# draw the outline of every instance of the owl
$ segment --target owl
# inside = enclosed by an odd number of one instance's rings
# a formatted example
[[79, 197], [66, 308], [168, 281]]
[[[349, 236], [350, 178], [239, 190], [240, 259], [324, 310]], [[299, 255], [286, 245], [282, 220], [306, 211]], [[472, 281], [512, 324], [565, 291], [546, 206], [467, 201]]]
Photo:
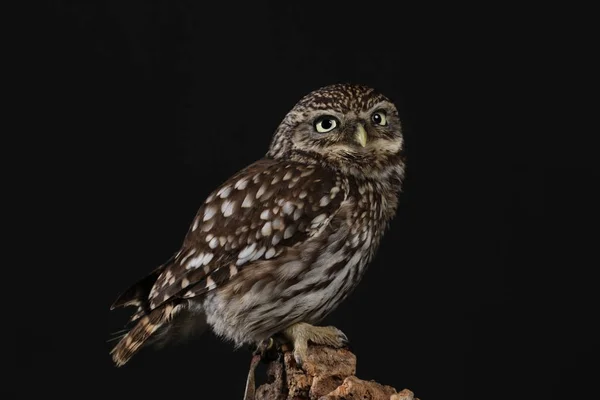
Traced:
[[238, 172], [213, 191], [200, 207], [183, 240], [181, 247], [171, 258], [121, 294], [111, 307], [137, 306], [130, 320], [131, 328], [114, 347], [111, 354], [116, 366], [122, 366], [143, 346], [153, 343], [166, 343], [181, 337], [199, 334], [209, 326], [216, 335], [238, 347], [245, 345], [258, 345], [277, 337], [289, 343], [298, 364], [305, 360], [308, 342], [336, 347], [346, 346], [348, 338], [334, 326], [316, 326], [350, 294], [360, 281], [377, 250], [381, 239], [396, 211], [404, 175], [403, 138], [397, 109], [389, 99], [372, 88], [353, 84], [334, 84], [314, 91], [303, 97], [284, 118], [276, 130], [265, 156]]

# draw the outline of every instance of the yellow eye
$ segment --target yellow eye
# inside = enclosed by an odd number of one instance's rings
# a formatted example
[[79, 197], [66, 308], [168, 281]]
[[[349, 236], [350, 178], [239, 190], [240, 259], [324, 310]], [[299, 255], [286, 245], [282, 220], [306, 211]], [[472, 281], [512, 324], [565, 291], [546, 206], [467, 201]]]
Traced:
[[330, 132], [332, 130], [337, 127], [338, 124], [336, 119], [333, 117], [329, 116], [325, 116], [317, 119], [314, 124], [314, 127], [317, 132], [322, 133]]
[[382, 111], [377, 111], [372, 114], [372, 121], [377, 125], [385, 126], [387, 123], [386, 114]]

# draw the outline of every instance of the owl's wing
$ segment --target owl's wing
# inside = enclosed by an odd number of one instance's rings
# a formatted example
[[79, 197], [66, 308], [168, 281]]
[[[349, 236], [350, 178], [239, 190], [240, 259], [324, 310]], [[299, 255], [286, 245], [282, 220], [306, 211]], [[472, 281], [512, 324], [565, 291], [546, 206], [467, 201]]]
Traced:
[[208, 197], [198, 212], [173, 263], [160, 274], [149, 294], [150, 308], [154, 309], [166, 301], [176, 298], [189, 298], [201, 295], [226, 282], [243, 269], [251, 268], [258, 262], [277, 258], [287, 250], [321, 232], [339, 209], [347, 194], [347, 183], [334, 172], [317, 166], [264, 159], [256, 162], [232, 177]]

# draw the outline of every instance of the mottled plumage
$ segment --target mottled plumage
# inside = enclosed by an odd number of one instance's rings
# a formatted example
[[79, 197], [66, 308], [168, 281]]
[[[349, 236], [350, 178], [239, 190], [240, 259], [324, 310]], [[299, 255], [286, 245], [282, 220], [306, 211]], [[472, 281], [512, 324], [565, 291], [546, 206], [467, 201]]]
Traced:
[[[193, 220], [180, 250], [168, 261], [119, 297], [112, 307], [132, 305], [139, 307], [132, 319], [137, 325], [113, 348], [112, 356], [117, 365], [122, 365], [143, 345], [157, 339], [169, 340], [176, 336], [202, 330], [207, 323], [217, 335], [232, 341], [237, 345], [257, 344], [284, 330], [292, 340], [309, 335], [299, 329], [317, 329], [302, 323], [316, 324], [338, 306], [359, 282], [377, 249], [385, 228], [395, 213], [404, 170], [401, 153], [403, 143], [397, 110], [388, 99], [366, 86], [337, 84], [319, 89], [302, 98], [286, 116], [276, 131], [267, 155], [234, 175], [209, 195]], [[316, 337], [326, 335], [325, 331], [310, 336], [314, 342]], [[322, 339], [327, 345], [337, 340]], [[327, 334], [338, 335], [338, 330], [331, 330]]]

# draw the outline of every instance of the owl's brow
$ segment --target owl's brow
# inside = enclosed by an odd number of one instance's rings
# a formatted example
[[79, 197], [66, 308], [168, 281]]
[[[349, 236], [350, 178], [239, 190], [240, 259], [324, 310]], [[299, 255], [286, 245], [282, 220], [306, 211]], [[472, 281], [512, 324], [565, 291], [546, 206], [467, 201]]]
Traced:
[[322, 117], [323, 116], [332, 116], [337, 118], [341, 121], [343, 118], [345, 114], [336, 110], [330, 109], [328, 110], [309, 110], [307, 116], [309, 121], [312, 122], [318, 118]]
[[382, 100], [374, 105], [368, 109], [364, 111], [365, 114], [369, 114], [375, 111], [382, 110], [388, 111], [392, 111], [396, 110], [392, 103], [386, 100]]

